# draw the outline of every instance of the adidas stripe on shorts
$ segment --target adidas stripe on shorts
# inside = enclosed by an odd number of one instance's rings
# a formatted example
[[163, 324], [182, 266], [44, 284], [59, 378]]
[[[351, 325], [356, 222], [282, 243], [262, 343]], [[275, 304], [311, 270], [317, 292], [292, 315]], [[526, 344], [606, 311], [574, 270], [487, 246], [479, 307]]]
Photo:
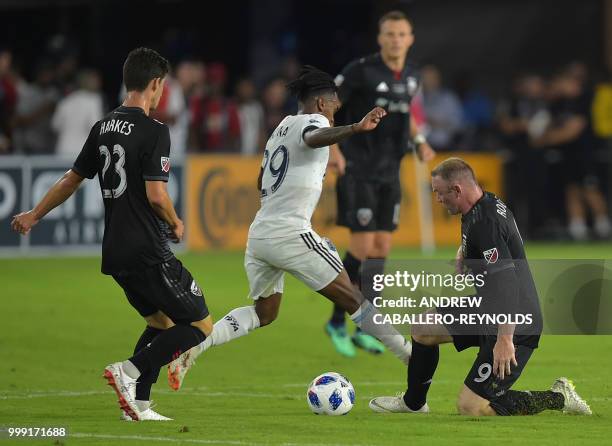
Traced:
[[290, 273], [314, 291], [319, 291], [331, 283], [343, 269], [343, 265], [336, 249], [329, 239], [320, 237], [314, 230], [305, 233], [281, 238], [259, 239], [248, 239], [244, 265], [248, 278], [251, 298], [267, 297], [275, 293], [282, 293], [284, 285], [284, 272]]

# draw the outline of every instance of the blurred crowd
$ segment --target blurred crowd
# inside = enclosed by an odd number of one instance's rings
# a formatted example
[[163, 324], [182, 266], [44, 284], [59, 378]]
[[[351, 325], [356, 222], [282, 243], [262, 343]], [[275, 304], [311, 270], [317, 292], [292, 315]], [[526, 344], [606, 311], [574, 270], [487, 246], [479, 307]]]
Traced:
[[[526, 72], [516, 76], [508, 93], [491, 95], [466, 74], [447, 80], [435, 65], [424, 65], [421, 71], [421, 88], [412, 109], [431, 145], [438, 151], [486, 151], [501, 154], [505, 162], [505, 195], [528, 237], [570, 237], [579, 241], [591, 237], [608, 238], [612, 232], [605, 195], [609, 166], [612, 135], [612, 83], [596, 83], [584, 64], [575, 61], [552, 73]], [[256, 82], [248, 77], [237, 78], [220, 62], [205, 63], [199, 60], [184, 60], [176, 64], [167, 79], [159, 107], [151, 115], [170, 127], [173, 158], [190, 153], [235, 153], [251, 155], [262, 151], [267, 138], [285, 115], [295, 113], [297, 103], [286, 94], [285, 83], [296, 75], [299, 65], [295, 58], [289, 58], [267, 82]], [[108, 99], [102, 92], [102, 76], [97, 71], [80, 67], [75, 55], [42, 59], [27, 78], [13, 65], [11, 51], [0, 47], [0, 154], [59, 154], [72, 157], [78, 153], [93, 124], [123, 100], [125, 90]]]

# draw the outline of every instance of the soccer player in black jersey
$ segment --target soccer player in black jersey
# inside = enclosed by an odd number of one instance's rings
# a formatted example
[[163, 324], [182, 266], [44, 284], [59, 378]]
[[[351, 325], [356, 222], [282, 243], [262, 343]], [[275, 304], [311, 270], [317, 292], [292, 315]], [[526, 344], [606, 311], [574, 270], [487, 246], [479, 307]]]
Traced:
[[130, 303], [146, 321], [145, 329], [137, 343], [132, 358], [106, 366], [104, 376], [116, 392], [125, 416], [135, 420], [169, 420], [150, 409], [150, 393], [152, 384], [156, 381], [161, 367], [183, 352], [200, 343], [212, 332], [212, 322], [201, 290], [191, 275], [169, 249], [168, 240], [178, 242], [183, 238], [184, 227], [174, 208], [166, 189], [170, 167], [170, 143], [168, 126], [149, 117], [149, 112], [157, 107], [169, 67], [167, 60], [151, 49], [139, 48], [129, 53], [123, 68], [127, 97], [123, 104], [94, 125], [72, 168], [59, 179], [35, 207], [14, 217], [12, 227], [22, 234], [27, 234], [40, 219], [71, 196], [85, 178], [92, 179], [97, 173], [105, 208], [105, 227], [102, 250], [102, 273], [112, 276], [123, 289]]
[[[411, 21], [401, 11], [391, 11], [380, 18], [378, 40], [380, 52], [351, 62], [335, 79], [339, 89], [338, 94], [343, 105], [338, 121], [353, 122], [375, 106], [383, 107], [389, 114], [373, 134], [354, 135], [338, 146], [332, 147], [330, 154], [330, 164], [338, 170], [339, 177], [337, 182], [338, 224], [349, 228], [351, 233], [349, 247], [342, 262], [352, 282], [358, 286], [372, 282], [367, 277], [383, 271], [384, 261], [390, 252], [392, 233], [398, 226], [401, 195], [401, 189], [399, 177], [401, 159], [415, 146], [420, 160], [430, 161], [436, 155], [419, 131], [410, 112], [411, 102], [419, 87], [419, 75], [415, 65], [406, 56], [414, 40]], [[381, 353], [385, 348], [374, 338], [357, 329], [351, 341], [346, 334], [344, 310], [335, 304], [331, 319], [326, 326], [326, 330], [338, 352], [349, 357], [356, 355], [354, 345], [374, 353]], [[383, 260], [371, 263], [373, 267], [364, 272], [367, 276], [361, 281], [361, 265], [367, 258]], [[363, 288], [363, 294], [371, 299], [371, 292]]]
[[[531, 314], [532, 323], [522, 326], [502, 323], [490, 326], [459, 327], [457, 323], [450, 325], [412, 325], [413, 350], [408, 367], [408, 387], [405, 393], [395, 397], [377, 397], [370, 401], [370, 408], [377, 412], [429, 413], [426, 396], [438, 363], [440, 344], [453, 343], [458, 351], [473, 347], [480, 347], [476, 359], [465, 380], [457, 402], [458, 411], [464, 415], [478, 416], [497, 415], [533, 415], [545, 410], [562, 410], [567, 413], [591, 415], [591, 411], [588, 405], [576, 392], [572, 382], [566, 378], [558, 378], [548, 391], [517, 391], [509, 389], [519, 377], [539, 341], [542, 323], [536, 288], [526, 259], [522, 240], [512, 213], [501, 200], [491, 193], [483, 191], [477, 183], [473, 170], [466, 162], [458, 158], [448, 158], [432, 171], [432, 189], [438, 200], [450, 213], [462, 215], [462, 242], [457, 255], [457, 271], [462, 273], [465, 265], [474, 273], [487, 277], [477, 289], [483, 300], [484, 314]], [[431, 313], [450, 313], [457, 309], [441, 309], [427, 310]]]

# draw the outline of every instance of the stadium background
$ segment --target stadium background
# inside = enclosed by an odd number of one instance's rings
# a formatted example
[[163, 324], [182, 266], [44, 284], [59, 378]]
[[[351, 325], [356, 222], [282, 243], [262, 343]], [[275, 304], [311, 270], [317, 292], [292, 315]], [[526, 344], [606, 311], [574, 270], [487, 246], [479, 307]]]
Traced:
[[[180, 395], [167, 391], [162, 377], [152, 392], [161, 412], [178, 420], [165, 426], [119, 424], [112, 395], [101, 386], [101, 367], [126, 355], [143, 325], [112, 281], [98, 272], [103, 213], [96, 181], [89, 182], [77, 195], [41, 222], [29, 237], [19, 238], [8, 229], [11, 215], [31, 206], [70, 164], [76, 155], [61, 147], [50, 122], [63, 99], [83, 89], [93, 93], [104, 112], [119, 104], [122, 63], [129, 49], [142, 45], [154, 47], [171, 60], [183, 105], [174, 110], [173, 122], [182, 122], [184, 139], [173, 140], [171, 194], [187, 225], [188, 241], [180, 256], [203, 287], [212, 313], [216, 318], [247, 302], [241, 250], [248, 225], [259, 204], [255, 185], [262, 139], [280, 116], [295, 112], [295, 103], [282, 95], [282, 85], [303, 62], [336, 73], [351, 59], [376, 50], [377, 16], [393, 8], [404, 10], [414, 21], [416, 40], [409, 57], [439, 69], [444, 88], [459, 104], [461, 117], [437, 159], [458, 153], [472, 161], [484, 186], [507, 198], [515, 212], [531, 259], [610, 259], [612, 244], [591, 232], [589, 242], [570, 241], [563, 207], [563, 179], [549, 177], [546, 161], [534, 171], [517, 161], [520, 150], [501, 133], [499, 120], [518, 76], [532, 73], [548, 83], [561, 70], [577, 66], [588, 74], [584, 84], [593, 94], [590, 121], [597, 128], [595, 158], [600, 187], [609, 198], [609, 155], [612, 120], [612, 0], [464, 1], [235, 1], [231, 2], [74, 0], [0, 0], [0, 236], [0, 314], [4, 314], [0, 343], [4, 360], [0, 368], [0, 425], [67, 425], [72, 436], [55, 444], [149, 444], [153, 443], [343, 445], [398, 444], [488, 444], [501, 437], [526, 444], [606, 444], [611, 436], [612, 392], [609, 383], [611, 337], [607, 336], [546, 336], [517, 388], [547, 388], [555, 376], [570, 375], [597, 415], [589, 419], [564, 418], [558, 413], [518, 419], [477, 420], [454, 417], [454, 397], [473, 358], [442, 347], [440, 366], [431, 393], [432, 416], [422, 419], [373, 416], [366, 407], [370, 397], [402, 390], [406, 371], [392, 357], [359, 355], [355, 361], [336, 356], [322, 329], [330, 305], [290, 277], [280, 319], [271, 327], [208, 354], [198, 362]], [[458, 238], [458, 224], [432, 203], [437, 252], [423, 254], [413, 158], [407, 157], [403, 166], [402, 223], [391, 258], [452, 258]], [[342, 372], [356, 384], [357, 404], [350, 416], [337, 420], [311, 416], [303, 399], [307, 382], [326, 369]], [[212, 95], [217, 103], [232, 104], [234, 119], [243, 105], [261, 111], [259, 135], [247, 137], [231, 125], [214, 134], [189, 135], [195, 116], [203, 120], [201, 108]], [[331, 171], [315, 219], [317, 229], [342, 245], [347, 233], [334, 226], [335, 198]], [[237, 92], [246, 77], [253, 93]]]

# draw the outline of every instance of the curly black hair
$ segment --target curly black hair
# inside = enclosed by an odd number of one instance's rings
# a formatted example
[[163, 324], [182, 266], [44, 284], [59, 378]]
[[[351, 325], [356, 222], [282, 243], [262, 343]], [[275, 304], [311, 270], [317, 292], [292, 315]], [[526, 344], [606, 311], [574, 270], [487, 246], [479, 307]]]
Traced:
[[327, 73], [311, 65], [305, 65], [302, 68], [297, 78], [287, 84], [288, 90], [302, 102], [316, 94], [320, 94], [324, 92], [328, 92], [332, 93], [337, 92], [337, 87], [332, 77]]

